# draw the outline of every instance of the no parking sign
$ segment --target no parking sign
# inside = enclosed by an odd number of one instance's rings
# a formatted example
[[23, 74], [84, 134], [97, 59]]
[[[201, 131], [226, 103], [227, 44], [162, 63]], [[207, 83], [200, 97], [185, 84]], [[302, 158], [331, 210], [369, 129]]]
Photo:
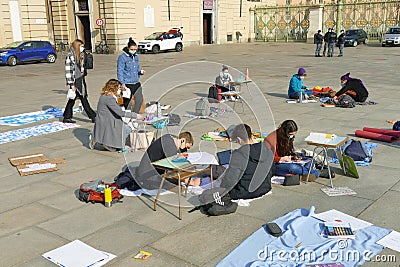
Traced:
[[96, 20], [96, 25], [100, 27], [104, 26], [104, 19], [100, 18], [99, 18], [97, 19]]

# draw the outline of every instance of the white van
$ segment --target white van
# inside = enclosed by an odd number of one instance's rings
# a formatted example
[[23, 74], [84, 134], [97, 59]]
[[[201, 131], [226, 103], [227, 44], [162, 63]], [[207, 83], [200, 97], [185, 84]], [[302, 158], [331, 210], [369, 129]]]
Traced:
[[397, 27], [390, 27], [389, 29], [386, 33], [383, 39], [382, 43], [382, 47], [389, 46], [393, 46], [400, 45], [400, 26], [395, 26]]

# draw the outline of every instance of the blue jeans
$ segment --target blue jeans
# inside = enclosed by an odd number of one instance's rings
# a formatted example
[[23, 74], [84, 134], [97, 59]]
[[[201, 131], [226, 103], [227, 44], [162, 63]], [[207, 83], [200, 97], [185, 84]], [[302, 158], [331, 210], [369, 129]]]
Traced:
[[[301, 92], [295, 92], [289, 95], [290, 100], [291, 99], [299, 99], [300, 93]], [[302, 97], [304, 101], [305, 97], [304, 95], [307, 94], [309, 96], [313, 94], [313, 90], [302, 90], [303, 97], [302, 95]]]
[[339, 55], [343, 56], [343, 54], [344, 44], [339, 44], [339, 51], [340, 51]]
[[[306, 163], [304, 166], [300, 164], [294, 163], [277, 163], [275, 164], [276, 170], [275, 175], [280, 176], [284, 176], [287, 174], [292, 174], [307, 175], [310, 168], [310, 163]], [[311, 173], [312, 174], [313, 174], [317, 177], [319, 177], [319, 174], [317, 170], [313, 169], [312, 168]]]

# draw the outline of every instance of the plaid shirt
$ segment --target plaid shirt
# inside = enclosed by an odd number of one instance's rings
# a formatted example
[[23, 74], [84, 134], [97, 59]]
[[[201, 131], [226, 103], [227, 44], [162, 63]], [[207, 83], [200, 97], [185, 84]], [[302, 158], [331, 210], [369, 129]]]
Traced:
[[[75, 80], [77, 77], [76, 72], [76, 65], [75, 54], [73, 50], [71, 50], [67, 55], [65, 62], [65, 70], [66, 84], [71, 86], [75, 84]], [[81, 76], [86, 76], [86, 69], [85, 69]], [[84, 61], [86, 60], [86, 56], [84, 53]], [[80, 67], [77, 68], [78, 69], [80, 69]], [[84, 64], [83, 64], [84, 66], [86, 65]]]

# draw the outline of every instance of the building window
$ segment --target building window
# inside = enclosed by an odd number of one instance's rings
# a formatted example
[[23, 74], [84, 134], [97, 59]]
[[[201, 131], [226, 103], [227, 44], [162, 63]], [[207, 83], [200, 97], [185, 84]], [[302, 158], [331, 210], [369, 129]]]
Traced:
[[89, 11], [88, 4], [88, 0], [78, 0], [78, 10], [81, 11]]
[[261, 2], [261, 0], [248, 0], [246, 1], [253, 2]]

